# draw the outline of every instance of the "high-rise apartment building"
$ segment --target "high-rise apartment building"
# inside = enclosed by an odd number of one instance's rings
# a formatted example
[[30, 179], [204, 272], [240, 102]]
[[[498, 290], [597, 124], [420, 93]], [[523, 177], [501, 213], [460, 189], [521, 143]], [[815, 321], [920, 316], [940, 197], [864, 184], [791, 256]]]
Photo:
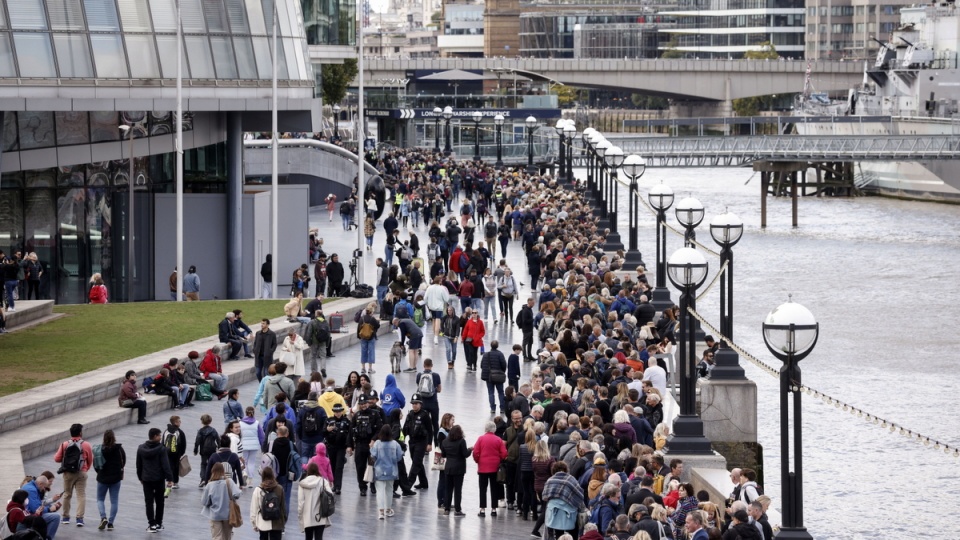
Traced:
[[808, 0], [806, 6], [806, 34], [805, 55], [807, 59], [850, 60], [874, 59], [880, 45], [874, 40], [885, 41], [899, 23], [899, 12], [901, 7], [914, 4], [904, 0], [883, 0], [883, 4], [871, 0]]

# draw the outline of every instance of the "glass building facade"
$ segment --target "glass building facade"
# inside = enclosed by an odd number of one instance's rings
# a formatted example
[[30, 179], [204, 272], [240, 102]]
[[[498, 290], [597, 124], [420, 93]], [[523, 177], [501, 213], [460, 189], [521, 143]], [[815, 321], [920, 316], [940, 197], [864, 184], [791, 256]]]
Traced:
[[352, 46], [356, 45], [356, 13], [357, 5], [356, 0], [301, 0], [301, 4], [308, 43], [312, 45], [331, 45]]
[[658, 45], [661, 40], [665, 42], [668, 37], [659, 33], [660, 26], [671, 25], [670, 18], [645, 12], [638, 7], [633, 13], [625, 9], [618, 9], [614, 11], [598, 9], [590, 11], [562, 9], [550, 11], [524, 12], [520, 18], [520, 42], [521, 56], [537, 58], [656, 58], [659, 54]]

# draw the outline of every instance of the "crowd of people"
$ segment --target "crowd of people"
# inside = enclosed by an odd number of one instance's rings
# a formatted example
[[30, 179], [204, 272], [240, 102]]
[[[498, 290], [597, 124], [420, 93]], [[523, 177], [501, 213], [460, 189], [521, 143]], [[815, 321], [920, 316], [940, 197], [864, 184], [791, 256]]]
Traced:
[[[319, 538], [337, 519], [329, 513], [328, 495], [340, 498], [350, 461], [360, 497], [376, 496], [377, 518], [386, 521], [403, 509], [394, 500], [434, 491], [439, 516], [466, 517], [462, 499], [470, 459], [476, 464], [480, 519], [507, 519], [543, 539], [772, 539], [765, 513], [769, 504], [753, 470], [732, 470], [733, 490], [725, 506], [690, 485], [681, 460], [664, 458], [663, 450], [670, 432], [662, 411], [668, 377], [663, 359], [670, 355], [679, 330], [676, 309], [666, 309], [657, 319], [643, 267], [623, 268], [623, 253], [603, 253], [604, 236], [580, 190], [559, 188], [550, 177], [449, 159], [427, 152], [395, 150], [381, 154], [376, 164], [386, 178], [395, 178], [381, 228], [370, 226], [369, 247], [380, 229], [387, 238], [383, 257], [377, 257], [376, 297], [355, 319], [361, 352], [341, 361], [359, 363], [341, 382], [327, 376], [325, 359], [331, 356], [329, 327], [322, 311], [323, 288], [304, 306], [307, 289], [296, 291], [287, 308], [288, 319], [302, 323], [280, 339], [264, 319], [256, 333], [241, 322], [242, 313], [228, 312], [220, 325], [220, 341], [230, 347], [227, 357], [253, 356], [259, 384], [250, 406], [243, 407], [239, 389], [229, 389], [218, 346], [180, 362], [173, 360], [149, 384], [172, 397], [174, 408], [191, 407], [194, 385], [208, 381], [223, 404], [223, 432], [212, 427], [213, 418], [206, 413], [191, 445], [199, 461], [202, 514], [210, 520], [212, 538], [229, 538], [235, 522], [231, 507], [245, 489], [253, 488], [246, 522], [264, 539], [276, 540], [294, 516], [307, 539]], [[163, 529], [163, 497], [179, 487], [179, 475], [191, 446], [177, 416], [172, 416], [166, 430], [151, 428], [136, 457], [151, 533]], [[460, 350], [467, 372], [479, 374], [476, 384], [487, 390], [490, 416], [482, 425], [461, 426], [450, 409], [458, 389], [447, 389], [431, 358], [421, 356], [424, 340], [430, 338], [445, 351], [438, 364], [455, 371]], [[107, 515], [102, 499], [115, 497], [110, 474], [127, 459], [108, 431], [97, 452], [82, 440], [81, 425], [56, 455], [79, 454], [79, 471], [97, 465], [100, 529], [112, 528], [117, 506]], [[60, 523], [70, 523], [70, 491], [84, 489], [64, 473], [64, 498], [43, 498], [54, 478], [46, 473], [34, 480], [39, 503], [23, 506], [27, 514], [39, 511], [51, 539]], [[396, 331], [390, 372], [375, 389], [375, 345], [382, 323]], [[128, 372], [119, 405], [140, 410], [139, 422], [148, 423], [135, 372]], [[514, 324], [522, 338], [502, 348], [490, 326]], [[515, 273], [506, 261], [507, 249], [522, 249], [527, 267]], [[83, 525], [82, 501], [74, 516]]]

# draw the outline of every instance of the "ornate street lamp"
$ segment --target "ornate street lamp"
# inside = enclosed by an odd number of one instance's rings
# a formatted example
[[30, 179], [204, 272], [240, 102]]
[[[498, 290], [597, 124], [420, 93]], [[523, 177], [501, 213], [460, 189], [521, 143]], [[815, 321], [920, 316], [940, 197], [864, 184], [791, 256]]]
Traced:
[[474, 161], [481, 161], [480, 150], [480, 124], [483, 118], [483, 114], [479, 111], [474, 111], [472, 114], [472, 119], [475, 125], [475, 144]]
[[537, 173], [537, 169], [534, 165], [533, 158], [534, 160], [533, 136], [539, 126], [537, 119], [533, 116], [528, 116], [525, 121], [525, 126], [527, 130], [528, 138], [528, 156], [527, 173], [532, 175]]
[[691, 197], [680, 200], [675, 209], [677, 221], [686, 229], [685, 240], [685, 247], [694, 247], [695, 235], [695, 228], [702, 222], [704, 215], [704, 207], [698, 199]]
[[495, 165], [498, 170], [503, 168], [502, 153], [502, 127], [505, 120], [503, 114], [497, 114], [494, 118], [494, 123], [496, 127], [497, 160]]
[[575, 182], [573, 174], [573, 141], [577, 134], [576, 123], [573, 119], [569, 119], [564, 128], [564, 135], [567, 141], [567, 158], [566, 162], [567, 166], [566, 177], [566, 181], [571, 187], [575, 187]]
[[341, 110], [340, 104], [334, 104], [332, 108], [334, 119], [335, 126], [334, 133], [334, 138], [339, 140], [339, 131], [338, 127], [339, 121], [339, 117]]
[[599, 134], [594, 138], [597, 144], [593, 144], [595, 153], [598, 159], [598, 167], [596, 180], [597, 190], [597, 199], [599, 207], [601, 219], [601, 228], [609, 228], [609, 223], [608, 216], [609, 210], [607, 202], [607, 182], [605, 152], [613, 145]]
[[661, 183], [652, 187], [648, 194], [648, 200], [651, 206], [657, 211], [656, 240], [657, 261], [656, 276], [656, 285], [653, 291], [651, 302], [658, 311], [663, 311], [673, 305], [669, 291], [666, 286], [666, 226], [665, 222], [666, 212], [674, 203], [674, 192], [668, 185]]
[[568, 120], [562, 118], [556, 121], [555, 127], [558, 137], [558, 153], [559, 173], [557, 176], [558, 183], [563, 181], [565, 173], [566, 159], [566, 151], [564, 147], [564, 141], [565, 139], [564, 132]]
[[448, 156], [452, 153], [451, 144], [452, 135], [451, 130], [451, 120], [453, 116], [453, 108], [450, 106], [446, 106], [442, 112], [446, 125], [444, 156]]
[[[716, 243], [721, 246], [720, 259], [721, 268], [727, 263], [725, 275], [720, 278], [720, 333], [732, 342], [733, 338], [733, 261], [732, 248], [741, 239], [743, 232], [743, 221], [733, 213], [728, 212], [717, 216], [710, 223], [710, 233]], [[719, 349], [715, 355], [715, 366], [710, 375], [710, 379], [741, 380], [746, 380], [744, 369], [739, 365], [739, 356], [721, 339]]]
[[435, 152], [440, 153], [440, 121], [442, 117], [443, 111], [440, 107], [435, 107], [433, 111], [435, 118]]
[[638, 249], [638, 224], [639, 198], [637, 181], [644, 174], [646, 165], [645, 161], [640, 155], [632, 154], [624, 159], [622, 166], [623, 173], [629, 180], [628, 250], [625, 255], [625, 267], [632, 268], [643, 264], [642, 255]]
[[[782, 526], [775, 538], [783, 540], [808, 540], [812, 538], [803, 525], [802, 454], [801, 377], [800, 363], [813, 349], [818, 339], [819, 326], [813, 314], [805, 307], [790, 300], [769, 313], [761, 326], [765, 343], [773, 355], [784, 362], [780, 375], [780, 411], [782, 510]], [[789, 395], [793, 394], [793, 460], [795, 471], [790, 473]]]
[[581, 137], [584, 147], [584, 155], [588, 158], [587, 169], [587, 173], [586, 190], [591, 193], [594, 193], [594, 155], [592, 151], [592, 140], [596, 130], [592, 126], [584, 129]]
[[700, 455], [712, 453], [710, 442], [704, 435], [703, 422], [697, 414], [697, 398], [696, 393], [697, 377], [696, 338], [693, 325], [687, 323], [694, 318], [689, 316], [689, 310], [695, 307], [696, 290], [706, 279], [708, 272], [708, 263], [701, 252], [688, 247], [678, 249], [672, 254], [667, 265], [667, 273], [671, 282], [682, 291], [680, 302], [682, 335], [678, 337], [678, 369], [680, 377], [680, 412], [673, 425], [673, 437], [667, 442], [670, 454]]
[[625, 158], [622, 149], [617, 146], [612, 146], [605, 151], [604, 160], [609, 172], [607, 183], [607, 194], [606, 203], [608, 207], [608, 215], [610, 223], [610, 233], [607, 235], [604, 249], [608, 251], [616, 251], [624, 249], [618, 230], [618, 170]]

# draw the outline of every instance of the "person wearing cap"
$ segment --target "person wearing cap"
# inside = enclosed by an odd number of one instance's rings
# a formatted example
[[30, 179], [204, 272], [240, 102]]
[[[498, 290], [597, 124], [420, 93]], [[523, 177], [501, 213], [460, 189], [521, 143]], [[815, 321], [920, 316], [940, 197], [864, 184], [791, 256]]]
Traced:
[[[356, 468], [357, 478], [361, 496], [366, 497], [368, 485], [364, 480], [364, 476], [372, 443], [383, 425], [383, 419], [379, 408], [374, 409], [370, 407], [368, 395], [360, 395], [358, 403], [359, 409], [355, 415], [351, 424], [350, 441], [347, 448], [347, 454], [353, 456]], [[376, 486], [374, 485], [371, 490], [376, 494]]]
[[423, 490], [428, 489], [428, 477], [423, 464], [425, 458], [433, 448], [432, 443], [435, 433], [431, 413], [423, 409], [421, 396], [415, 393], [411, 399], [412, 410], [408, 414], [403, 426], [402, 431], [408, 442], [412, 462], [408, 474], [408, 478], [414, 489]]
[[324, 439], [334, 476], [334, 493], [339, 495], [342, 487], [343, 471], [346, 460], [346, 453], [351, 434], [351, 423], [345, 414], [346, 406], [341, 401], [332, 405], [332, 415], [328, 417], [325, 427]]

